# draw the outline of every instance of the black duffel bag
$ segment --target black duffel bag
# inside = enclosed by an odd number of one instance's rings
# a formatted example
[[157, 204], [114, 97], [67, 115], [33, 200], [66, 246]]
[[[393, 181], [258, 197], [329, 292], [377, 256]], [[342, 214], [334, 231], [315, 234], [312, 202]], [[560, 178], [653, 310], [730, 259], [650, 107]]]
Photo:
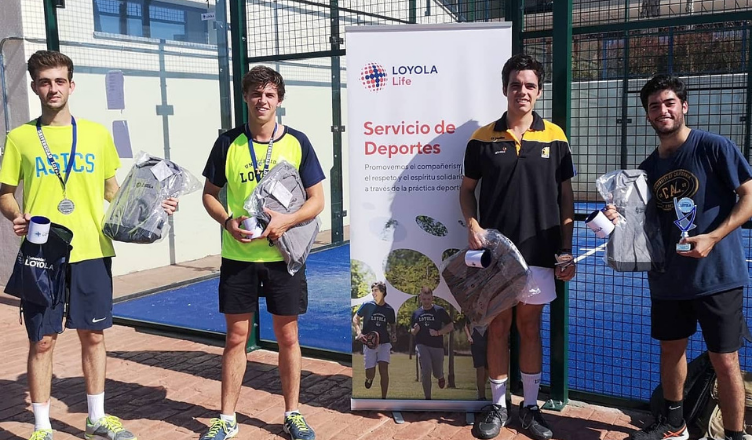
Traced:
[[25, 238], [21, 245], [14, 265], [12, 274], [5, 288], [5, 293], [19, 298], [23, 301], [47, 307], [53, 308], [66, 300], [66, 292], [69, 261], [72, 248], [71, 243], [73, 236], [72, 231], [61, 225], [52, 222], [47, 242], [43, 244], [35, 244], [30, 242]]

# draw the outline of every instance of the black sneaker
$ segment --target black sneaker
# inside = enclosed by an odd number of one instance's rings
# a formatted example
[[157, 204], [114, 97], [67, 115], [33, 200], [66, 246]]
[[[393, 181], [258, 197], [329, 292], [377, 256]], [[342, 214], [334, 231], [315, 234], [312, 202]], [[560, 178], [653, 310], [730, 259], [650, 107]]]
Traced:
[[637, 431], [632, 434], [630, 438], [632, 440], [687, 440], [689, 437], [686, 423], [682, 422], [681, 426], [675, 427], [669, 424], [665, 416], [659, 415], [653, 424], [645, 428], [641, 431]]
[[373, 383], [373, 379], [366, 379], [364, 384], [366, 389], [370, 389]]
[[485, 439], [491, 439], [499, 435], [501, 428], [507, 425], [509, 417], [507, 409], [499, 405], [492, 404], [484, 406], [481, 410], [481, 414], [476, 419], [473, 428], [473, 434], [476, 438]]
[[522, 428], [528, 431], [529, 435], [533, 438], [539, 440], [548, 440], [552, 438], [553, 434], [549, 426], [545, 420], [538, 406], [536, 405], [523, 406], [524, 402], [520, 402], [519, 418]]

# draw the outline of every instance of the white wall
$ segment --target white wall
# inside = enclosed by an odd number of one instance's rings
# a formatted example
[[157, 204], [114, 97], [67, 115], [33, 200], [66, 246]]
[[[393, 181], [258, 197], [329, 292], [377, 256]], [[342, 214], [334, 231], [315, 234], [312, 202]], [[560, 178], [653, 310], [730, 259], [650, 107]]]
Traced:
[[[203, 182], [201, 173], [220, 126], [219, 82], [216, 46], [169, 42], [165, 47], [164, 68], [160, 68], [159, 46], [156, 40], [95, 33], [93, 3], [89, 0], [66, 1], [66, 8], [58, 10], [60, 49], [74, 60], [76, 89], [70, 101], [75, 116], [99, 122], [111, 129], [113, 120], [124, 120], [128, 122], [133, 153], [143, 150], [158, 156], [165, 156], [163, 120], [156, 112], [156, 106], [162, 104], [160, 71], [166, 84], [166, 103], [174, 107], [174, 115], [169, 116], [169, 154], [171, 159], [190, 171]], [[266, 64], [278, 68], [288, 83], [282, 122], [306, 133], [311, 140], [327, 177], [324, 186], [327, 203], [321, 216], [322, 230], [331, 229], [330, 174], [333, 162], [331, 124], [332, 106], [330, 60], [325, 59]], [[263, 0], [249, 5], [251, 56], [301, 51], [308, 40], [323, 45], [316, 50], [329, 50], [329, 0], [319, 0], [323, 7], [298, 5], [291, 9], [277, 7], [281, 45], [276, 47], [268, 33], [274, 29], [274, 1]], [[15, 72], [11, 106], [13, 113], [23, 118], [14, 118], [12, 128], [40, 113], [38, 99], [27, 92], [29, 79], [24, 73], [27, 55], [45, 47], [44, 12], [41, 3], [35, 0], [4, 0], [0, 28], [5, 30], [4, 22], [13, 23], [28, 41], [18, 45], [18, 52], [13, 60]], [[198, 192], [181, 199], [180, 210], [174, 218], [175, 246], [173, 250], [176, 264], [220, 253], [219, 227], [204, 211]], [[148, 246], [116, 243], [117, 258], [113, 268], [115, 275], [171, 264], [171, 251], [168, 240]], [[105, 74], [111, 70], [123, 70], [125, 82], [125, 111], [108, 110], [106, 106]], [[375, 6], [364, 0], [349, 7], [406, 19], [408, 14], [407, 1]], [[349, 209], [347, 136], [343, 134], [343, 210]], [[452, 20], [442, 8], [434, 7], [432, 16], [426, 17], [419, 10], [418, 21], [426, 23], [448, 22]], [[353, 17], [343, 13], [342, 25], [375, 23], [374, 19]], [[132, 165], [132, 159], [121, 158], [122, 167], [117, 176], [121, 183]], [[343, 68], [342, 112], [343, 124], [347, 127], [345, 73]], [[168, 0], [173, 3], [206, 8], [206, 2], [197, 0]]]
[[[5, 142], [5, 133], [11, 128], [26, 122], [29, 117], [28, 111], [25, 105], [28, 99], [28, 88], [25, 71], [25, 55], [23, 42], [13, 38], [23, 35], [21, 7], [20, 0], [2, 0], [2, 12], [0, 16], [0, 50], [2, 50], [3, 69], [8, 97], [8, 102], [4, 102], [0, 93], [0, 125], [2, 129], [0, 136], [0, 158]], [[13, 232], [11, 223], [0, 217], [0, 285], [4, 285], [10, 275], [20, 240]], [[6, 127], [6, 118], [9, 122]]]

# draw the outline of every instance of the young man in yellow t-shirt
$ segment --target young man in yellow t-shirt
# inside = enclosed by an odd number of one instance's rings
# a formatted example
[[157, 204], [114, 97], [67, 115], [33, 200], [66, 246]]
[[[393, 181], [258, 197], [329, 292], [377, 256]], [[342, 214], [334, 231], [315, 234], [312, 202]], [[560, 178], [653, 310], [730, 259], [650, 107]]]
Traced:
[[[279, 73], [265, 66], [255, 66], [242, 79], [243, 97], [248, 106], [248, 122], [219, 136], [212, 149], [203, 173], [206, 178], [202, 201], [210, 216], [224, 227], [219, 287], [219, 311], [225, 314], [227, 333], [222, 362], [221, 414], [219, 418], [212, 419], [210, 428], [200, 440], [225, 440], [238, 434], [235, 411], [247, 362], [246, 347], [262, 287], [268, 311], [272, 314], [273, 329], [279, 346], [279, 367], [285, 406], [283, 430], [294, 440], [314, 440], [315, 434], [298, 410], [301, 367], [301, 354], [298, 336], [298, 315], [306, 312], [307, 303], [307, 284], [304, 267], [293, 275], [289, 274], [282, 255], [275, 246], [270, 246], [267, 239], [278, 240], [289, 228], [313, 219], [324, 209], [323, 180], [325, 176], [313, 148], [305, 134], [276, 122], [276, 110], [283, 100], [285, 92], [284, 80]], [[243, 221], [250, 215], [242, 206], [265, 173], [283, 159], [298, 169], [307, 198], [299, 210], [290, 214], [268, 211], [271, 219], [260, 237], [250, 239], [251, 231], [243, 230]], [[221, 187], [227, 187], [227, 210], [219, 200]]]
[[[118, 418], [104, 413], [104, 394], [106, 355], [103, 330], [112, 326], [112, 288], [111, 259], [114, 255], [113, 243], [101, 233], [104, 213], [104, 200], [111, 201], [119, 189], [115, 174], [121, 163], [110, 133], [102, 125], [72, 117], [67, 100], [74, 90], [72, 61], [67, 55], [52, 51], [38, 51], [29, 58], [28, 65], [32, 90], [39, 97], [42, 109], [41, 116], [11, 131], [8, 135], [0, 169], [0, 213], [13, 223], [14, 232], [20, 236], [26, 235], [31, 215], [43, 216], [70, 229], [73, 233], [69, 278], [70, 295], [66, 326], [77, 331], [82, 347], [82, 363], [86, 386], [88, 409], [85, 435], [86, 439], [119, 440], [135, 440], [136, 436], [124, 428]], [[23, 314], [30, 343], [28, 362], [28, 380], [36, 428], [29, 440], [51, 440], [53, 434], [49, 418], [53, 351], [59, 333], [63, 332], [64, 304], [49, 308], [22, 301]], [[23, 211], [18, 204], [13, 193], [23, 180]], [[166, 212], [171, 215], [177, 207], [177, 199], [169, 199], [162, 204]]]

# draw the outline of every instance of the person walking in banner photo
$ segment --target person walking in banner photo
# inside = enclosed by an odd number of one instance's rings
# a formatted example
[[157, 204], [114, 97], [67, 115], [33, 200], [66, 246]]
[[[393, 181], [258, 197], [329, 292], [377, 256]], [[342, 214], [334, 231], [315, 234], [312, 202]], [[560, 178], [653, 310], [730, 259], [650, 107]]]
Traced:
[[[221, 411], [219, 417], [212, 419], [208, 431], [199, 438], [203, 440], [221, 440], [235, 436], [239, 430], [235, 413], [247, 362], [246, 346], [253, 327], [253, 316], [260, 296], [265, 296], [267, 309], [272, 316], [273, 330], [279, 346], [278, 365], [285, 405], [283, 429], [294, 440], [312, 440], [316, 436], [299, 410], [299, 398], [302, 360], [298, 334], [298, 316], [307, 310], [308, 295], [305, 266], [290, 276], [283, 256], [276, 246], [270, 246], [270, 241], [278, 240], [290, 228], [313, 219], [324, 209], [323, 181], [325, 176], [312, 145], [304, 133], [277, 123], [277, 110], [285, 96], [285, 81], [279, 73], [265, 66], [255, 66], [242, 79], [243, 98], [248, 107], [248, 122], [220, 135], [214, 144], [203, 172], [206, 179], [203, 195], [203, 203], [209, 215], [223, 227], [219, 289], [219, 311], [225, 315], [227, 332], [222, 362]], [[253, 232], [243, 228], [243, 222], [250, 217], [243, 204], [267, 171], [283, 159], [297, 168], [308, 198], [297, 212], [287, 214], [264, 209], [271, 218], [261, 235], [251, 238]], [[220, 201], [219, 194], [222, 187], [227, 187], [227, 210]]]
[[[531, 437], [541, 440], [551, 439], [553, 434], [537, 403], [542, 367], [541, 317], [544, 306], [556, 298], [555, 279], [567, 281], [575, 275], [575, 266], [571, 253], [574, 207], [571, 179], [575, 174], [570, 148], [566, 136], [560, 127], [540, 117], [534, 108], [542, 93], [544, 70], [542, 64], [528, 55], [518, 54], [508, 60], [502, 70], [502, 91], [507, 101], [507, 111], [497, 120], [477, 130], [467, 144], [464, 159], [464, 170], [459, 197], [461, 208], [468, 230], [468, 242], [471, 249], [483, 249], [483, 236], [487, 228], [497, 229], [516, 245], [532, 271], [534, 281], [541, 291], [516, 307], [516, 320], [520, 338], [520, 366], [525, 400], [520, 404], [519, 418], [522, 429]], [[476, 437], [488, 439], [496, 437], [510, 419], [505, 397], [508, 377], [509, 355], [509, 337], [513, 312], [511, 308], [498, 315], [487, 329], [487, 362], [493, 400], [476, 419], [473, 432]], [[479, 199], [474, 194], [479, 181], [481, 185]]]
[[410, 331], [415, 338], [416, 344], [416, 351], [420, 368], [420, 377], [426, 401], [431, 399], [432, 375], [438, 380], [438, 386], [443, 389], [446, 384], [443, 367], [444, 357], [444, 335], [451, 333], [455, 327], [449, 315], [443, 307], [434, 304], [433, 290], [423, 285], [419, 295], [421, 306], [413, 312], [410, 322]]
[[486, 401], [486, 383], [488, 378], [487, 367], [487, 332], [482, 333], [476, 328], [472, 327], [468, 319], [463, 327], [470, 346], [471, 354], [474, 367], [476, 371], [476, 378], [477, 400]]
[[382, 399], [386, 399], [389, 383], [389, 366], [391, 354], [392, 344], [396, 342], [396, 315], [394, 310], [385, 300], [387, 293], [386, 285], [382, 280], [371, 284], [373, 300], [363, 303], [353, 317], [353, 324], [357, 340], [363, 342], [363, 351], [366, 377], [365, 388], [370, 390], [376, 373], [376, 367], [378, 366]]
[[[53, 353], [58, 335], [62, 332], [65, 313], [65, 328], [76, 329], [82, 350], [82, 365], [87, 397], [88, 412], [84, 434], [87, 439], [135, 440], [137, 436], [125, 429], [118, 418], [104, 412], [105, 373], [107, 356], [104, 339], [104, 330], [112, 326], [113, 287], [111, 270], [112, 258], [115, 254], [112, 242], [102, 232], [105, 200], [112, 201], [119, 189], [115, 174], [120, 162], [112, 137], [103, 125], [72, 116], [69, 107], [69, 99], [75, 88], [72, 59], [62, 53], [42, 50], [31, 55], [28, 64], [32, 90], [40, 100], [42, 111], [40, 117], [12, 130], [8, 135], [0, 169], [0, 212], [12, 223], [16, 236], [27, 235], [31, 216], [42, 216], [71, 230], [73, 234], [68, 279], [69, 296], [67, 315], [65, 311], [66, 300], [47, 308], [22, 300], [22, 313], [30, 342], [28, 358], [28, 384], [35, 424], [31, 440], [51, 440], [53, 436], [50, 420], [50, 405]], [[177, 209], [178, 199], [166, 199], [161, 206], [170, 215]], [[14, 196], [17, 186], [23, 180], [23, 211]]]
[[[719, 135], [687, 127], [685, 117], [689, 110], [687, 86], [680, 78], [659, 73], [641, 88], [640, 96], [647, 120], [658, 136], [659, 145], [639, 166], [647, 175], [656, 209], [646, 211], [656, 216], [660, 226], [666, 257], [664, 270], [647, 272], [651, 298], [651, 336], [660, 342], [661, 382], [665, 404], [655, 423], [631, 435], [634, 440], [663, 439], [687, 439], [689, 435], [683, 415], [684, 382], [687, 376], [686, 351], [689, 337], [695, 333], [699, 321], [712, 365], [717, 375], [719, 400], [722, 413], [726, 439], [740, 440], [744, 438], [745, 393], [740, 368], [738, 352], [745, 340], [752, 340], [743, 312], [744, 290], [750, 282], [740, 226], [752, 217], [752, 169], [738, 147], [730, 140]], [[610, 204], [604, 213], [616, 223], [620, 213]]]

